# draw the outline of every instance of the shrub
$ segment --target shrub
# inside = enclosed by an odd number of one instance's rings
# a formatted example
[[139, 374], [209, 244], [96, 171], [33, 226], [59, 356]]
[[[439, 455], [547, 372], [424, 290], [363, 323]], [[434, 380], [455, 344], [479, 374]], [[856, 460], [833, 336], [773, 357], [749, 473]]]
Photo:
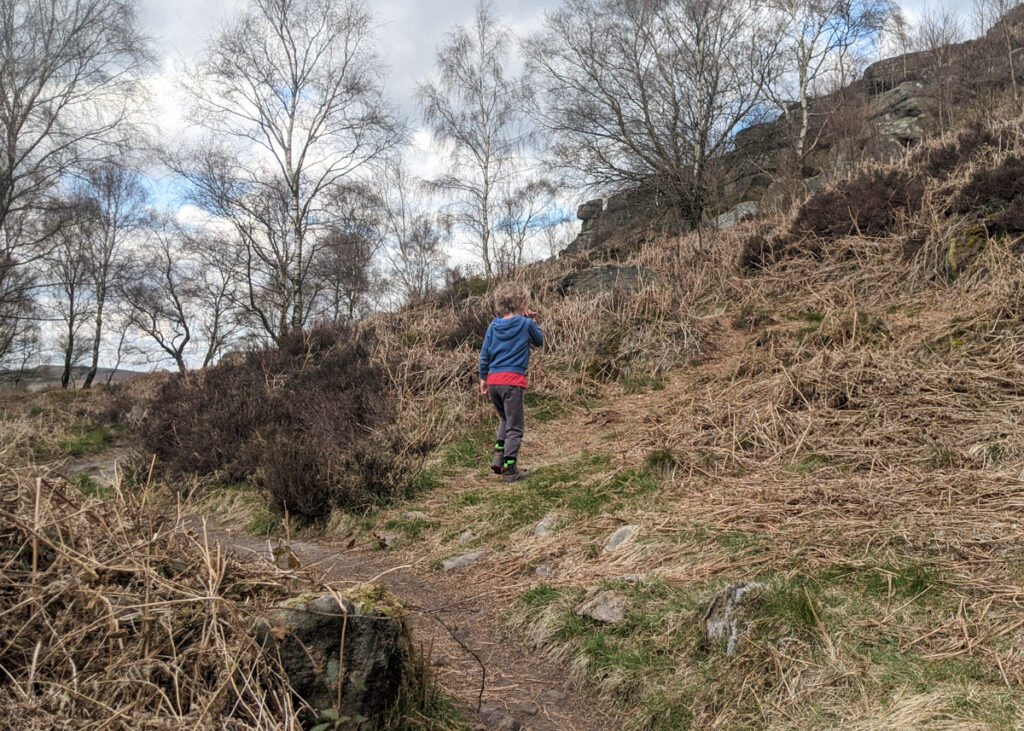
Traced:
[[754, 272], [762, 269], [769, 265], [774, 259], [777, 242], [771, 235], [764, 232], [759, 231], [749, 234], [744, 240], [741, 247], [738, 264], [741, 270], [747, 272]]
[[478, 349], [482, 347], [487, 329], [494, 316], [491, 310], [483, 298], [473, 298], [454, 310], [454, 322], [441, 339], [440, 345], [445, 348], [454, 350], [465, 343], [472, 349]]
[[908, 158], [909, 167], [920, 170], [927, 176], [940, 179], [948, 176], [958, 168], [974, 159], [983, 153], [1002, 148], [1008, 140], [1010, 134], [1004, 129], [996, 129], [982, 121], [974, 121], [966, 126], [954, 136], [932, 145], [926, 145], [914, 151]]
[[244, 361], [168, 381], [156, 396], [140, 429], [143, 446], [158, 457], [170, 474], [219, 474], [224, 480], [253, 482], [267, 493], [275, 509], [308, 519], [324, 518], [334, 506], [357, 510], [393, 498], [411, 476], [404, 453], [379, 427], [393, 411], [384, 370], [371, 362], [369, 343], [354, 327], [327, 326], [286, 337], [280, 346], [250, 354]]
[[439, 304], [454, 305], [473, 297], [481, 297], [487, 294], [489, 287], [487, 279], [479, 275], [468, 275], [458, 268], [447, 271], [445, 287], [436, 297]]
[[853, 235], [884, 236], [895, 232], [900, 221], [920, 210], [924, 194], [924, 185], [920, 178], [903, 168], [877, 168], [865, 170], [846, 180], [810, 196], [800, 208], [790, 228], [790, 235], [796, 238], [813, 237], [832, 239]]
[[986, 222], [990, 230], [1011, 233], [1024, 232], [1024, 159], [1016, 155], [1009, 155], [996, 166], [980, 166], [974, 172], [966, 186], [964, 186], [953, 201], [953, 207], [957, 212], [965, 214], [981, 209], [989, 214]]

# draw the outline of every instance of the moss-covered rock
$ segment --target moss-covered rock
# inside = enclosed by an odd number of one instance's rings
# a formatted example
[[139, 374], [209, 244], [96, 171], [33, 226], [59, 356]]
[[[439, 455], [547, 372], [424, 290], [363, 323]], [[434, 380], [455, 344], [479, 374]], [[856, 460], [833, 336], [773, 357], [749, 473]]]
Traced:
[[288, 600], [268, 610], [266, 619], [255, 628], [256, 637], [280, 667], [297, 695], [315, 710], [336, 709], [345, 729], [371, 728], [376, 718], [394, 706], [397, 701], [408, 663], [409, 653], [400, 607], [379, 585], [363, 585], [344, 595], [306, 593]]
[[945, 248], [945, 263], [947, 274], [951, 276], [956, 276], [965, 271], [983, 250], [988, 238], [986, 226], [978, 224], [959, 229], [947, 236]]

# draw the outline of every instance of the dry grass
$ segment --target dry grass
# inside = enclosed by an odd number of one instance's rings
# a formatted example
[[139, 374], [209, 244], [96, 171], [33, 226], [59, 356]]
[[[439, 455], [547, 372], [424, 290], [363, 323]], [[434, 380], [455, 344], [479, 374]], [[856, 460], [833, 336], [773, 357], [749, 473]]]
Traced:
[[147, 509], [123, 491], [104, 501], [87, 499], [58, 477], [28, 468], [19, 470], [5, 469], [0, 477], [0, 555], [0, 598], [3, 717], [8, 728], [48, 728], [91, 725], [106, 728], [168, 728], [168, 724], [198, 728], [299, 728], [297, 713], [288, 685], [265, 656], [249, 631], [260, 616], [260, 608], [290, 592], [287, 583], [260, 566], [227, 557], [219, 545], [183, 528], [177, 521]]

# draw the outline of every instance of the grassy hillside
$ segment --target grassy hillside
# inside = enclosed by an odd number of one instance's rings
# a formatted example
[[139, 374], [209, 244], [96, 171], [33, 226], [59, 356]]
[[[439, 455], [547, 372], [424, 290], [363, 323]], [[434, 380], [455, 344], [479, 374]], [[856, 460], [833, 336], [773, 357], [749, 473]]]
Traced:
[[[109, 411], [134, 414], [127, 433], [158, 441], [157, 480], [185, 506], [266, 535], [283, 531], [279, 510], [299, 498], [307, 508], [306, 538], [378, 545], [394, 562], [439, 579], [446, 559], [482, 551], [455, 579], [490, 598], [508, 627], [621, 710], [635, 728], [1014, 728], [1024, 724], [1024, 620], [1021, 616], [1024, 443], [1024, 314], [1024, 123], [1015, 120], [971, 123], [912, 151], [899, 164], [856, 170], [788, 212], [726, 231], [668, 239], [651, 236], [625, 263], [649, 268], [656, 276], [637, 292], [619, 288], [595, 296], [559, 295], [558, 279], [591, 263], [566, 259], [527, 267], [517, 275], [531, 290], [548, 343], [532, 360], [523, 465], [535, 469], [530, 479], [504, 486], [486, 468], [495, 416], [475, 391], [477, 352], [491, 314], [484, 283], [468, 280], [432, 303], [373, 318], [338, 338], [323, 330], [289, 347], [183, 380], [139, 381], [113, 393]], [[745, 580], [762, 585], [742, 611], [747, 627], [732, 652], [705, 637], [704, 614], [722, 589]], [[605, 590], [617, 593], [625, 616], [607, 625], [577, 613], [582, 602]], [[113, 437], [81, 423], [66, 437], [87, 450]], [[12, 438], [11, 454], [40, 459], [36, 446]], [[605, 541], [626, 525], [632, 538], [609, 552]]]

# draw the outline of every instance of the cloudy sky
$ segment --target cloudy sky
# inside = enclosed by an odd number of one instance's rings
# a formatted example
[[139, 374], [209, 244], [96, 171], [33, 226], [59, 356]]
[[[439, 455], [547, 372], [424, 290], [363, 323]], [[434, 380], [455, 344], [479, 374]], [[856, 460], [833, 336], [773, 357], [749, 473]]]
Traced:
[[[455, 25], [472, 21], [475, 0], [367, 0], [378, 22], [378, 48], [389, 69], [389, 88], [391, 97], [409, 116], [416, 127], [419, 121], [413, 94], [416, 84], [426, 79], [432, 70], [437, 47], [447, 31]], [[202, 49], [207, 38], [245, 5], [246, 0], [141, 0], [142, 22], [149, 35], [154, 39], [160, 69], [154, 83], [166, 132], [174, 133], [182, 123], [173, 82], [174, 69], [184, 60], [194, 58]], [[561, 0], [494, 0], [494, 6], [502, 20], [518, 35], [525, 35], [540, 25], [545, 9], [556, 7]], [[417, 152], [411, 163], [415, 172], [426, 176], [438, 164], [429, 150], [429, 137], [421, 130], [414, 138]], [[962, 13], [967, 24], [971, 0], [932, 0], [931, 6], [944, 6]], [[904, 0], [901, 4], [909, 16], [914, 17], [929, 3], [925, 0]]]
[[[368, 4], [379, 22], [379, 47], [391, 70], [391, 87], [397, 100], [408, 99], [416, 82], [423, 79], [432, 66], [436, 48], [446, 31], [454, 25], [469, 22], [472, 18], [475, 0], [374, 0]], [[188, 58], [200, 51], [206, 38], [244, 4], [246, 0], [141, 0], [143, 25], [156, 41], [158, 54], [169, 66], [178, 57]], [[557, 6], [560, 0], [496, 0], [493, 5], [505, 23], [518, 33], [527, 32], [540, 24], [545, 9]], [[935, 0], [930, 5], [950, 8], [968, 15], [972, 0]], [[928, 3], [923, 0], [907, 0], [900, 3], [909, 14], [915, 15]]]
[[[472, 21], [475, 0], [372, 0], [368, 4], [377, 21], [378, 50], [389, 69], [388, 89], [392, 100], [411, 117], [414, 127], [418, 126], [417, 110], [413, 95], [416, 84], [425, 80], [432, 70], [437, 47], [451, 27]], [[142, 25], [153, 39], [159, 63], [158, 76], [154, 83], [166, 131], [173, 132], [182, 122], [177, 106], [173, 80], [175, 70], [183, 60], [191, 59], [201, 52], [206, 40], [246, 4], [246, 0], [141, 0]], [[520, 0], [516, 2], [496, 2], [495, 6], [503, 22], [518, 34], [524, 34], [539, 26], [545, 9], [557, 5], [557, 0]], [[427, 136], [422, 132], [415, 137], [419, 153], [413, 167], [421, 174], [427, 173], [432, 164], [427, 146]]]

